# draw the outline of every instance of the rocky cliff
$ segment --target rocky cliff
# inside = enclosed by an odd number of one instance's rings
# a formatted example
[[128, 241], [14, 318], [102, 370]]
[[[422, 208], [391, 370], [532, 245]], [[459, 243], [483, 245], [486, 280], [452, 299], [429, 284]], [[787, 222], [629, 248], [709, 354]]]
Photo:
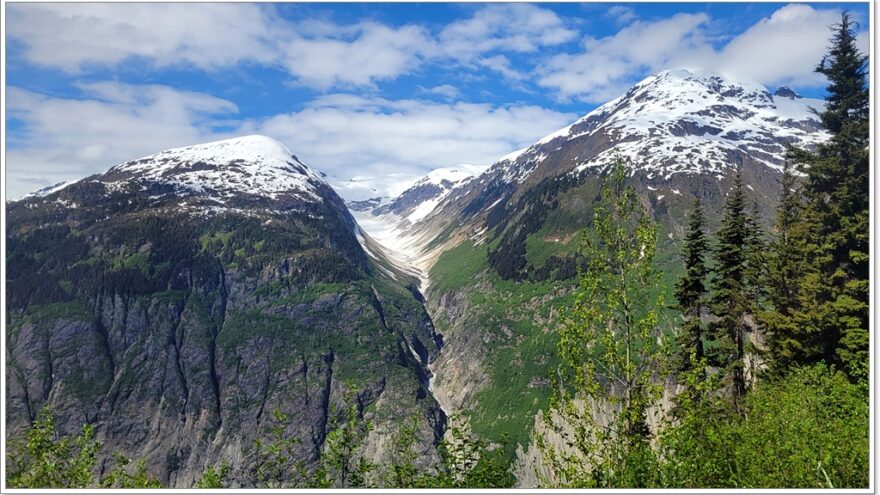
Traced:
[[308, 463], [315, 461], [334, 422], [353, 403], [362, 417], [376, 426], [360, 447], [377, 461], [387, 456], [388, 437], [409, 417], [417, 418], [423, 463], [431, 460], [445, 424], [445, 416], [429, 392], [427, 364], [438, 356], [439, 339], [417, 293], [418, 280], [370, 257], [359, 243], [356, 224], [335, 192], [278, 142], [255, 136], [168, 151], [116, 166], [108, 172], [7, 205], [7, 435], [19, 433], [45, 405], [54, 410], [61, 432], [74, 433], [85, 423], [93, 424], [104, 446], [100, 464], [107, 469], [111, 451], [146, 460], [149, 472], [174, 487], [191, 487], [207, 465], [229, 460], [235, 485], [252, 486], [249, 450], [264, 433], [277, 408], [291, 417], [286, 433], [301, 440], [296, 456]]

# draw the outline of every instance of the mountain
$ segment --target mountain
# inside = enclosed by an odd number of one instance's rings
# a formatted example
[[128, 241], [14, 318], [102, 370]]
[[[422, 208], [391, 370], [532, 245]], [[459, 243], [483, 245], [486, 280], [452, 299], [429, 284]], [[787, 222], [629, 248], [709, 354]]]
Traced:
[[327, 186], [318, 174], [303, 164], [280, 143], [264, 136], [246, 136], [215, 142], [168, 150], [112, 167], [100, 180], [105, 184], [114, 183], [124, 187], [135, 184], [158, 185], [171, 188], [171, 197], [192, 196], [201, 201], [212, 201], [219, 205], [230, 204], [246, 204], [250, 201], [271, 200], [284, 203], [298, 202], [303, 203], [324, 201], [318, 190]]
[[776, 98], [763, 86], [731, 80], [714, 73], [696, 73], [680, 70], [661, 72], [638, 83], [620, 97], [605, 104], [567, 127], [545, 137], [529, 148], [503, 158], [498, 165], [507, 181], [525, 181], [540, 164], [553, 156], [564, 166], [572, 165], [572, 169], [600, 168], [610, 163], [618, 156], [640, 171], [652, 172], [667, 179], [676, 174], [700, 174], [723, 173], [740, 161], [756, 162], [778, 170], [781, 166], [786, 145], [813, 146], [825, 138], [818, 121], [809, 107], [821, 108], [824, 101], [800, 98], [788, 88], [781, 88]]
[[469, 182], [473, 177], [473, 167], [467, 167], [472, 170], [460, 168], [439, 168], [433, 170], [388, 203], [375, 208], [372, 212], [373, 215], [393, 214], [404, 219], [410, 223], [415, 223], [427, 215], [455, 189]]
[[276, 141], [262, 136], [248, 136], [166, 151], [117, 165], [105, 172], [7, 204], [7, 435], [20, 433], [43, 407], [51, 407], [62, 433], [74, 433], [85, 423], [93, 424], [104, 448], [99, 457], [103, 470], [109, 468], [111, 451], [146, 460], [149, 472], [171, 486], [192, 487], [206, 466], [230, 460], [234, 485], [254, 486], [251, 448], [273, 423], [275, 409], [290, 415], [285, 434], [301, 439], [294, 455], [308, 465], [315, 461], [330, 431], [350, 405], [375, 426], [360, 446], [372, 459], [388, 458], [390, 438], [404, 422], [415, 417], [421, 464], [437, 459], [434, 447], [444, 429], [446, 417], [429, 389], [429, 363], [437, 357], [441, 343], [417, 291], [418, 279], [375, 253], [338, 195], [312, 170]]
[[789, 88], [780, 88], [774, 93], [759, 84], [739, 81], [717, 74], [675, 70], [651, 75], [614, 99], [532, 145], [503, 157], [481, 174], [450, 189], [429, 213], [412, 222], [402, 222], [399, 216], [375, 216], [373, 225], [357, 219], [365, 229], [392, 249], [400, 251], [422, 272], [422, 286], [434, 324], [445, 340], [443, 350], [432, 364], [434, 393], [447, 410], [467, 413], [474, 431], [496, 441], [506, 432], [515, 444], [528, 445], [535, 413], [545, 405], [550, 390], [547, 378], [555, 365], [555, 332], [559, 311], [572, 295], [579, 261], [575, 254], [582, 233], [589, 232], [605, 169], [619, 157], [631, 171], [629, 180], [644, 207], [658, 222], [660, 241], [657, 259], [670, 285], [678, 273], [678, 243], [683, 236], [685, 218], [696, 196], [702, 197], [710, 228], [717, 224], [735, 170], [741, 166], [750, 203], [756, 204], [765, 226], [769, 225], [779, 194], [779, 180], [787, 146], [812, 147], [828, 138], [810, 107], [821, 108], [823, 101], [802, 98]]
[[[735, 170], [741, 168], [749, 197], [768, 226], [778, 197], [780, 172], [787, 146], [812, 147], [828, 138], [810, 109], [823, 105], [784, 86], [776, 90], [710, 73], [665, 71], [642, 80], [622, 95], [528, 147], [503, 157], [485, 171], [466, 167], [435, 170], [395, 197], [344, 203], [321, 176], [272, 139], [253, 136], [170, 150], [118, 165], [101, 174], [72, 183], [59, 184], [7, 205], [7, 424], [11, 435], [23, 429], [43, 405], [53, 407], [63, 433], [73, 433], [85, 422], [96, 424], [99, 440], [130, 457], [147, 459], [150, 472], [174, 486], [191, 486], [206, 465], [233, 459], [235, 485], [253, 485], [250, 447], [272, 423], [272, 412], [278, 408], [292, 417], [285, 433], [302, 439], [295, 456], [313, 463], [343, 409], [352, 405], [375, 426], [361, 446], [372, 459], [388, 458], [391, 437], [409, 417], [417, 418], [421, 464], [436, 460], [434, 446], [444, 432], [447, 413], [463, 413], [471, 430], [492, 442], [501, 442], [520, 459], [521, 483], [528, 485], [528, 450], [537, 412], [546, 406], [556, 362], [556, 332], [560, 310], [572, 300], [580, 259], [575, 255], [580, 238], [589, 232], [605, 169], [619, 157], [630, 170], [629, 180], [646, 210], [657, 220], [660, 238], [657, 259], [670, 287], [679, 270], [678, 247], [694, 197], [703, 199], [710, 228], [716, 225]], [[100, 453], [106, 469], [109, 451]]]
[[[624, 94], [526, 148], [503, 157], [482, 174], [455, 187], [421, 219], [408, 225], [398, 224], [399, 236], [429, 249], [421, 249], [421, 256], [431, 260], [466, 237], [478, 243], [489, 228], [501, 234], [496, 227], [502, 222], [502, 230], [528, 210], [541, 217], [559, 208], [552, 204], [565, 191], [585, 186], [618, 157], [632, 169], [633, 182], [643, 194], [650, 209], [666, 219], [673, 230], [680, 230], [681, 215], [698, 193], [711, 207], [720, 205], [734, 170], [741, 164], [745, 179], [763, 210], [775, 203], [779, 191], [776, 182], [788, 146], [812, 147], [827, 138], [812, 110], [822, 108], [823, 101], [801, 97], [788, 87], [779, 88], [776, 96], [759, 84], [739, 82], [716, 74], [676, 70], [653, 75], [636, 84]], [[530, 235], [544, 219], [527, 221], [528, 226], [514, 230], [522, 236]], [[512, 258], [522, 264], [521, 249]], [[579, 214], [578, 208], [561, 210]]]

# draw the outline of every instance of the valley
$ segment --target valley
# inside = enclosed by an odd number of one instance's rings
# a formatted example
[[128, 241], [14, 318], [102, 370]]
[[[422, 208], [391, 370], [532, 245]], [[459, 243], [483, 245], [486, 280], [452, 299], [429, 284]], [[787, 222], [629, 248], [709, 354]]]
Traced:
[[432, 391], [445, 410], [466, 415], [474, 432], [495, 442], [504, 442], [510, 456], [528, 449], [537, 413], [545, 408], [551, 391], [548, 377], [557, 365], [555, 337], [561, 311], [571, 305], [579, 262], [574, 255], [590, 225], [603, 171], [617, 156], [625, 161], [640, 202], [659, 224], [657, 264], [663, 271], [668, 300], [675, 281], [681, 274], [678, 253], [685, 229], [684, 220], [696, 196], [702, 200], [711, 226], [717, 223], [736, 167], [741, 165], [751, 204], [755, 204], [768, 229], [777, 200], [784, 152], [789, 143], [810, 147], [826, 138], [808, 108], [822, 105], [820, 101], [804, 99], [785, 87], [773, 94], [764, 87], [732, 81], [716, 74], [668, 71], [646, 78], [621, 96], [525, 149], [503, 157], [481, 174], [432, 190], [424, 186], [432, 182], [430, 175], [399, 196], [352, 213], [370, 237], [394, 258], [418, 271], [426, 307], [444, 344], [431, 365]]

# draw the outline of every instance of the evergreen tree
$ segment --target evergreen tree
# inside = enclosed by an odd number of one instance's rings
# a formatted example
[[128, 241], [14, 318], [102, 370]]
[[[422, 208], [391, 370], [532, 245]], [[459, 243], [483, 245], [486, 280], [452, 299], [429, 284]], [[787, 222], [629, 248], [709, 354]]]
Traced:
[[805, 174], [804, 195], [805, 199], [803, 236], [804, 254], [804, 271], [796, 308], [786, 326], [796, 330], [791, 340], [797, 343], [793, 360], [797, 362], [827, 361], [845, 370], [853, 378], [866, 378], [868, 373], [869, 216], [869, 104], [866, 71], [867, 57], [858, 50], [852, 20], [845, 12], [835, 27], [830, 49], [815, 70], [828, 78], [826, 109], [818, 114], [832, 138], [812, 152], [797, 150], [792, 152], [790, 158], [798, 163]]
[[797, 306], [797, 300], [803, 272], [803, 249], [802, 242], [804, 237], [800, 231], [804, 225], [802, 221], [803, 207], [798, 182], [790, 163], [786, 161], [783, 171], [780, 200], [776, 213], [776, 220], [774, 228], [774, 238], [768, 246], [766, 278], [768, 309], [760, 313], [759, 318], [768, 335], [768, 363], [772, 372], [781, 373], [790, 368], [795, 362], [795, 358], [799, 352], [799, 342], [795, 337], [799, 330], [792, 326], [792, 315]]
[[765, 301], [767, 290], [765, 285], [766, 281], [767, 255], [766, 251], [767, 245], [764, 232], [760, 218], [760, 208], [757, 201], [753, 201], [750, 209], [746, 216], [746, 227], [745, 258], [746, 265], [745, 272], [745, 279], [747, 291], [752, 309], [759, 309]]
[[745, 362], [747, 328], [745, 318], [751, 310], [748, 279], [748, 244], [753, 235], [751, 225], [745, 210], [745, 199], [742, 180], [742, 169], [738, 166], [734, 181], [734, 185], [727, 198], [720, 228], [717, 234], [717, 244], [714, 257], [717, 264], [715, 272], [712, 303], [713, 314], [717, 316], [718, 320], [715, 326], [715, 332], [721, 344], [716, 358], [725, 369], [731, 382], [731, 390], [735, 409], [740, 410], [741, 400], [746, 393]]
[[768, 300], [775, 312], [789, 315], [796, 302], [802, 256], [800, 244], [801, 239], [797, 231], [803, 210], [797, 180], [790, 164], [786, 161], [783, 171], [780, 200], [776, 213], [775, 238], [769, 245], [767, 262], [768, 268], [767, 286], [768, 290]]
[[705, 305], [708, 291], [705, 282], [708, 272], [705, 257], [708, 251], [708, 243], [705, 232], [705, 223], [700, 198], [696, 197], [693, 210], [689, 218], [688, 229], [682, 251], [686, 272], [676, 285], [675, 296], [685, 320], [683, 331], [679, 340], [682, 355], [677, 367], [682, 371], [690, 369], [704, 358], [703, 325], [701, 319], [702, 311]]

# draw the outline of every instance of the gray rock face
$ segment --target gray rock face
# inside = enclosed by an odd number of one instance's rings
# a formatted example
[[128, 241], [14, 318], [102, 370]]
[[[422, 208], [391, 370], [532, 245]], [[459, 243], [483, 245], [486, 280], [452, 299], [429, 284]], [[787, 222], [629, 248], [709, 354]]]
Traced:
[[787, 86], [780, 86], [774, 93], [774, 97], [781, 97], [793, 99], [799, 99], [803, 97]]
[[383, 199], [382, 197], [375, 197], [364, 200], [358, 200], [350, 201], [346, 204], [350, 210], [359, 212], [372, 210], [377, 207], [382, 203]]

